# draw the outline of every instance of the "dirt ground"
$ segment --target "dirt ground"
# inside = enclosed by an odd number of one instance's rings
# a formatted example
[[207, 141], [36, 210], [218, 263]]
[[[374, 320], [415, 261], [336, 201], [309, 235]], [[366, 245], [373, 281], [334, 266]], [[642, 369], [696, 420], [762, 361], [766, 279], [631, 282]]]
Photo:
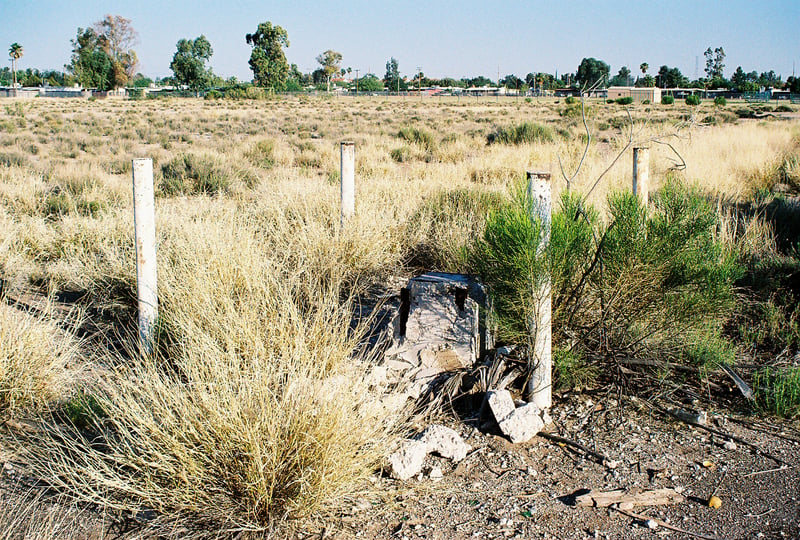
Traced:
[[[386, 539], [525, 538], [573, 539], [594, 538], [724, 538], [729, 539], [800, 538], [800, 434], [796, 426], [717, 414], [709, 415], [709, 426], [752, 443], [787, 464], [783, 466], [740, 442], [734, 448], [726, 438], [680, 422], [661, 413], [648, 413], [641, 400], [601, 398], [584, 395], [570, 395], [554, 405], [553, 415], [557, 433], [620, 462], [615, 469], [606, 468], [578, 450], [536, 436], [530, 443], [514, 445], [493, 429], [482, 433], [475, 418], [451, 424], [474, 449], [459, 465], [431, 455], [424, 472], [440, 466], [445, 475], [438, 481], [425, 476], [402, 483], [377, 474], [374, 480], [385, 502], [356, 501], [351, 514], [327, 524], [317, 538], [382, 538]], [[683, 534], [660, 526], [650, 530], [645, 522], [611, 509], [575, 506], [575, 495], [589, 489], [611, 490], [631, 488], [649, 489], [674, 488], [687, 498], [683, 503], [658, 507], [637, 507], [632, 511], [687, 531]], [[707, 502], [713, 492], [723, 501], [719, 509], [709, 508]]]
[[[688, 538], [763, 539], [800, 538], [800, 430], [794, 423], [710, 413], [708, 426], [747, 441], [782, 462], [785, 466], [738, 441], [733, 449], [729, 439], [680, 422], [660, 412], [649, 410], [643, 400], [595, 393], [562, 395], [551, 410], [554, 421], [551, 431], [619, 462], [615, 469], [604, 466], [580, 450], [538, 436], [524, 444], [511, 444], [489, 420], [480, 425], [477, 415], [459, 420], [452, 418], [443, 422], [456, 429], [473, 449], [459, 464], [430, 454], [420, 477], [403, 482], [391, 479], [386, 473], [376, 473], [365, 490], [371, 495], [352, 499], [352, 510], [291, 533], [293, 538], [367, 538], [386, 539], [537, 538], [557, 539]], [[48, 520], [64, 524], [51, 538], [146, 538], [151, 536], [136, 529], [135, 519], [116, 524], [90, 511], [49, 506], [21, 521]], [[631, 488], [649, 489], [672, 488], [686, 496], [684, 502], [666, 506], [633, 508], [632, 512], [662, 523], [652, 530], [644, 521], [612, 509], [575, 506], [575, 496], [588, 489], [608, 491]], [[13, 463], [5, 462], [0, 483], [0, 504], [12, 505], [7, 490], [18, 475]], [[713, 492], [723, 501], [720, 509], [709, 508], [707, 502]], [[437, 467], [443, 471], [442, 479], [432, 479], [430, 474]], [[688, 532], [668, 531], [664, 522]], [[16, 528], [21, 533], [35, 523]], [[7, 509], [0, 516], [14, 515]]]

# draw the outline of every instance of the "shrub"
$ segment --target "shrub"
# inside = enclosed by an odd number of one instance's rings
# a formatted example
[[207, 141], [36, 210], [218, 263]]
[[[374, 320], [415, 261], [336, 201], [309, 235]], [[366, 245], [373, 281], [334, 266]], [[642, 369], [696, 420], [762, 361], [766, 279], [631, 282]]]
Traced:
[[413, 154], [412, 150], [409, 146], [405, 145], [404, 146], [393, 149], [390, 152], [390, 156], [395, 162], [402, 163], [410, 161], [413, 159]]
[[723, 96], [716, 96], [714, 100], [714, 105], [718, 107], [723, 107], [727, 105], [727, 101], [725, 97]]
[[633, 103], [633, 98], [629, 96], [625, 96], [627, 97], [622, 97], [616, 98], [615, 103], [619, 104], [620, 105], [629, 105]]
[[7, 305], [4, 300], [0, 305], [0, 416], [5, 418], [27, 408], [44, 410], [64, 392], [68, 383], [67, 365], [77, 357], [77, 343], [71, 331], [60, 330], [50, 312], [52, 307], [48, 304], [38, 317]]
[[487, 136], [487, 144], [493, 144], [498, 143], [515, 145], [537, 143], [553, 142], [555, 138], [553, 131], [550, 127], [528, 122], [524, 122], [515, 126], [505, 127], [499, 127]]
[[785, 105], [780, 105], [776, 107], [775, 106], [774, 112], [784, 113], [785, 112], [793, 112], [793, 108], [791, 106]]
[[425, 130], [413, 127], [404, 127], [399, 130], [398, 137], [412, 144], [420, 145], [424, 150], [433, 151], [436, 147], [436, 142], [433, 135]]
[[613, 104], [614, 103], [614, 99], [608, 99], [605, 101], [609, 104]]
[[209, 195], [232, 192], [237, 183], [242, 183], [248, 187], [252, 187], [259, 179], [252, 172], [244, 168], [230, 165], [217, 156], [202, 154], [186, 153], [176, 157], [161, 166], [161, 180], [159, 184], [159, 189], [162, 194], [167, 196], [204, 194]]
[[699, 95], [695, 94], [691, 94], [685, 98], [685, 101], [686, 105], [692, 106], [696, 106], [700, 105], [701, 101], [701, 99]]
[[667, 96], [662, 96], [661, 103], [664, 105], [670, 105], [674, 104], [674, 97], [670, 95], [665, 95]]
[[783, 417], [792, 418], [800, 416], [800, 367], [792, 367], [788, 368], [765, 368], [754, 372], [753, 383], [756, 406], [762, 411], [772, 413]]
[[579, 101], [573, 96], [567, 96], [565, 99], [565, 104], [570, 105], [574, 104], [575, 103]]
[[644, 208], [631, 193], [611, 195], [608, 201], [611, 223], [604, 226], [595, 210], [586, 206], [578, 196], [565, 193], [552, 219], [551, 239], [547, 257], [537, 255], [540, 227], [529, 218], [529, 202], [520, 194], [509, 204], [488, 214], [484, 235], [476, 241], [470, 260], [473, 270], [483, 276], [496, 295], [495, 305], [502, 339], [514, 341], [527, 340], [527, 325], [532, 313], [531, 285], [540, 282], [543, 271], [550, 272], [553, 301], [554, 346], [573, 342], [588, 355], [603, 351], [636, 354], [647, 351], [682, 361], [718, 361], [728, 354], [721, 337], [721, 327], [733, 309], [733, 283], [742, 272], [733, 255], [716, 236], [718, 217], [710, 203], [698, 193], [672, 180], [654, 198], [653, 209]]
[[274, 158], [275, 142], [271, 139], [265, 139], [255, 143], [246, 155], [255, 166], [267, 169], [272, 167], [274, 164]]
[[207, 91], [204, 96], [205, 101], [206, 100], [214, 100], [221, 99], [223, 96], [221, 92], [217, 90], [213, 89], [208, 91]]

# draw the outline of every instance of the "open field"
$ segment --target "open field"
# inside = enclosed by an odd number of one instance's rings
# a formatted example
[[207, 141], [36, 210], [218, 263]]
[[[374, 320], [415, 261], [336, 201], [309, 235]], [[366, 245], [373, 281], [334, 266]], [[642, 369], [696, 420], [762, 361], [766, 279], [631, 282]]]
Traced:
[[[750, 364], [777, 357], [782, 366], [798, 366], [800, 311], [780, 302], [783, 289], [762, 284], [772, 278], [763, 261], [778, 261], [789, 282], [800, 267], [791, 234], [774, 230], [768, 205], [794, 201], [800, 192], [800, 121], [796, 112], [772, 113], [740, 103], [725, 108], [649, 105], [622, 106], [589, 101], [585, 115], [591, 139], [588, 148], [580, 102], [511, 100], [294, 97], [257, 101], [175, 99], [140, 101], [6, 100], [0, 115], [0, 276], [4, 301], [0, 307], [0, 414], [3, 418], [0, 461], [12, 463], [28, 483], [44, 482], [65, 498], [97, 506], [81, 507], [100, 523], [120, 515], [147, 514], [150, 525], [180, 537], [188, 523], [211, 532], [283, 527], [284, 520], [333, 516], [364, 491], [386, 451], [400, 437], [417, 429], [408, 410], [388, 413], [365, 382], [371, 361], [367, 351], [352, 357], [366, 328], [351, 329], [351, 315], [360, 299], [395, 276], [407, 277], [420, 270], [475, 272], [468, 253], [494, 206], [512, 198], [527, 169], [552, 172], [554, 199], [568, 188], [598, 208], [599, 220], [609, 222], [608, 194], [630, 189], [632, 145], [650, 146], [652, 191], [661, 189], [672, 179], [697, 188], [720, 218], [713, 225], [715, 239], [748, 270], [736, 287], [769, 290], [763, 303], [741, 300], [722, 324], [734, 344], [724, 353]], [[144, 360], [136, 345], [136, 292], [130, 159], [152, 157], [156, 174], [160, 319], [156, 360]], [[343, 231], [339, 227], [339, 141], [356, 144], [356, 214]], [[51, 516], [42, 508], [39, 523], [54, 523], [34, 536], [57, 538], [70, 515]], [[0, 538], [14, 538], [32, 524], [15, 521], [13, 530], [0, 526]], [[799, 413], [800, 394], [782, 403], [789, 418]], [[495, 143], [526, 122], [536, 125], [516, 132], [525, 140]]]

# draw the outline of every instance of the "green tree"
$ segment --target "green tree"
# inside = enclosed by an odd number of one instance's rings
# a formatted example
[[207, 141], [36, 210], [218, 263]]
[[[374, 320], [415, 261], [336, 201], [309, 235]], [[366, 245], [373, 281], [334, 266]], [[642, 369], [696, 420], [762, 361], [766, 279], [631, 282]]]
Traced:
[[186, 85], [196, 91], [207, 86], [212, 75], [211, 70], [206, 68], [206, 63], [214, 53], [210, 43], [205, 36], [202, 35], [193, 40], [182, 39], [177, 42], [177, 48], [169, 68], [174, 72], [174, 78], [178, 83]]
[[608, 81], [610, 66], [603, 61], [592, 58], [583, 58], [578, 68], [576, 76], [576, 82], [581, 86], [585, 88], [591, 87], [599, 82], [601, 86]]
[[639, 67], [641, 71], [643, 76], [645, 76], [649, 68], [649, 64], [645, 62], [641, 64], [640, 65]]
[[12, 69], [13, 85], [16, 86], [17, 80], [16, 73], [17, 63], [20, 58], [24, 55], [24, 51], [22, 46], [19, 43], [15, 42], [10, 45], [9, 51], [9, 55], [11, 59], [12, 63]]
[[322, 66], [322, 70], [324, 71], [327, 82], [327, 91], [330, 91], [330, 85], [333, 74], [338, 72], [342, 58], [342, 54], [336, 51], [330, 49], [317, 56], [316, 61]]
[[622, 66], [619, 71], [617, 75], [612, 78], [609, 83], [610, 86], [629, 86], [631, 73], [630, 69], [626, 66]]
[[74, 75], [77, 82], [85, 88], [96, 88], [100, 90], [108, 90], [114, 87], [115, 73], [114, 64], [109, 56], [101, 46], [99, 36], [93, 28], [78, 28], [76, 39], [70, 41], [73, 47], [71, 61], [65, 68]]
[[709, 46], [704, 53], [704, 55], [706, 62], [705, 72], [709, 80], [716, 78], [723, 78], [723, 70], [725, 66], [724, 61], [726, 55], [722, 47], [718, 47], [712, 50]]
[[289, 47], [288, 35], [285, 29], [278, 25], [273, 26], [270, 21], [259, 24], [256, 33], [246, 35], [246, 42], [253, 47], [249, 62], [250, 67], [254, 74], [254, 81], [256, 85], [276, 89], [283, 89], [288, 76], [289, 66], [282, 48]]
[[368, 92], [379, 92], [384, 90], [384, 84], [375, 74], [369, 73], [358, 79], [358, 87], [359, 91]]
[[677, 67], [673, 68], [670, 68], [666, 65], [662, 65], [659, 70], [657, 77], [658, 86], [662, 88], [679, 88], [688, 86], [689, 82], [687, 78], [683, 75]]
[[383, 81], [386, 87], [390, 92], [393, 91], [407, 90], [406, 82], [401, 79], [399, 71], [399, 63], [393, 56], [386, 64], [386, 72]]

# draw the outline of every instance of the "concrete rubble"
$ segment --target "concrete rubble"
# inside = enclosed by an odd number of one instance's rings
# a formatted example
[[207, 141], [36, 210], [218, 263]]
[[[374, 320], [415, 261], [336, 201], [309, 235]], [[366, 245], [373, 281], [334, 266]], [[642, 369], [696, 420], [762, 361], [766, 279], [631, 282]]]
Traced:
[[527, 403], [517, 407], [510, 393], [506, 390], [488, 391], [487, 400], [490, 408], [502, 432], [515, 444], [529, 441], [545, 427], [545, 414], [550, 419], [546, 412], [541, 410], [532, 403]]
[[419, 439], [409, 439], [402, 441], [399, 448], [388, 457], [389, 470], [392, 477], [396, 479], [405, 481], [419, 474], [422, 470], [424, 461], [428, 454], [435, 453], [456, 463], [464, 459], [471, 448], [454, 430], [441, 425], [434, 424], [428, 427], [421, 435]]
[[391, 346], [385, 353], [384, 364], [391, 378], [407, 380], [420, 391], [431, 382], [444, 373], [470, 367], [493, 345], [490, 316], [491, 310], [486, 291], [483, 285], [470, 276], [432, 272], [410, 279], [406, 288], [401, 289], [401, 306], [392, 324], [393, 333]]

